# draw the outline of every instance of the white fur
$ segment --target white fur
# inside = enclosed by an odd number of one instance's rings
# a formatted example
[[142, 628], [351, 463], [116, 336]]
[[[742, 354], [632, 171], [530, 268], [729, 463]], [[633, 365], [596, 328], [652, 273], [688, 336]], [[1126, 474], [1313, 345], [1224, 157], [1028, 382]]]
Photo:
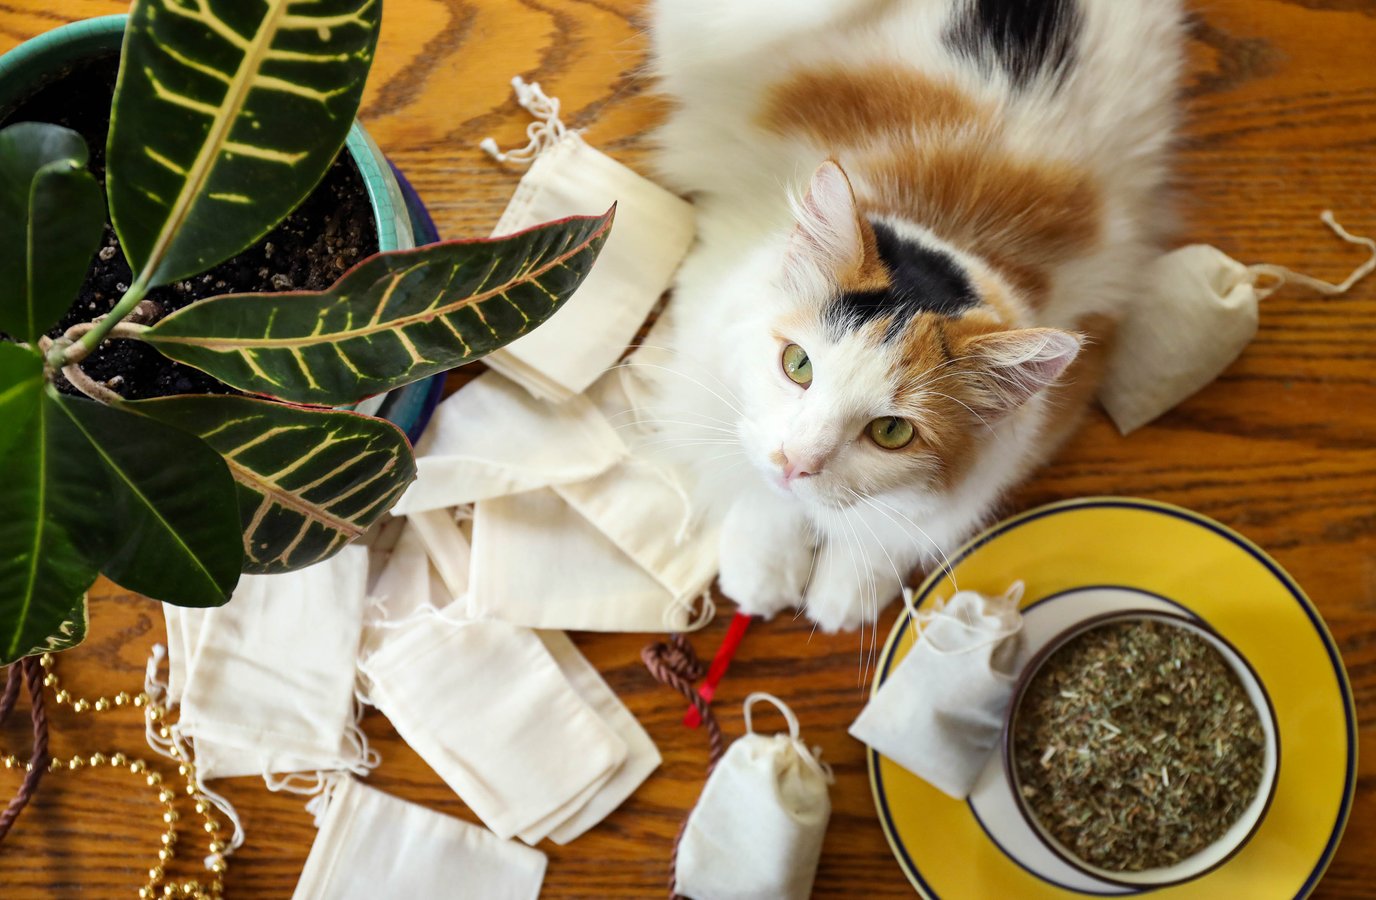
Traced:
[[[829, 341], [816, 324], [780, 336], [780, 320], [825, 300], [830, 284], [789, 261], [795, 218], [788, 199], [833, 149], [767, 132], [754, 123], [766, 90], [798, 68], [833, 63], [902, 63], [952, 81], [1002, 114], [1006, 147], [1037, 157], [1069, 161], [1092, 172], [1105, 196], [1104, 226], [1095, 250], [1053, 271], [1049, 301], [1038, 313], [1020, 309], [1021, 326], [1070, 327], [1089, 312], [1118, 312], [1134, 299], [1137, 274], [1158, 249], [1168, 148], [1176, 118], [1174, 97], [1181, 60], [1180, 10], [1176, 0], [1081, 0], [1084, 22], [1075, 65], [1061, 89], [1016, 92], [947, 50], [940, 39], [954, 4], [945, 0], [655, 0], [652, 28], [657, 75], [679, 105], [659, 134], [661, 176], [697, 201], [700, 238], [679, 276], [663, 333], [674, 355], [655, 410], [670, 444], [678, 444], [699, 469], [700, 493], [723, 524], [720, 585], [745, 611], [766, 615], [799, 603], [824, 630], [852, 628], [873, 619], [915, 566], [935, 564], [989, 520], [1000, 496], [1042, 462], [1051, 449], [1039, 437], [1048, 412], [1040, 395], [987, 424], [967, 476], [947, 489], [934, 489], [930, 459], [882, 450], [859, 436], [872, 417], [902, 413], [921, 423], [922, 409], [893, 410], [884, 405], [894, 386], [886, 360], [853, 335]], [[808, 348], [816, 379], [806, 392], [781, 374], [780, 337]], [[822, 473], [784, 484], [775, 453], [826, 459]], [[1031, 347], [1026, 355], [1063, 366], [1075, 352], [1065, 346]], [[858, 135], [839, 158], [881, 148], [883, 138]], [[950, 248], [962, 263], [993, 278], [981, 262]], [[921, 231], [920, 223], [895, 222], [895, 228]]]

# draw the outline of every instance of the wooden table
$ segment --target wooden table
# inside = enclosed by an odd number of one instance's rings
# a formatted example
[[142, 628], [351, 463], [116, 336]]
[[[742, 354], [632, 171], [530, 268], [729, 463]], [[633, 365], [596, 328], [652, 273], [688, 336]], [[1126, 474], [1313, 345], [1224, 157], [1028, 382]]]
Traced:
[[[1050, 500], [1105, 493], [1145, 496], [1191, 507], [1240, 530], [1266, 548], [1303, 584], [1330, 623], [1352, 677], [1365, 742], [1376, 737], [1376, 279], [1333, 302], [1290, 290], [1265, 301], [1259, 337], [1218, 382], [1154, 425], [1125, 440], [1097, 413], [1068, 450], [1007, 504], [1010, 511]], [[1354, 232], [1376, 235], [1376, 3], [1371, 0], [1211, 0], [1194, 4], [1187, 99], [1189, 122], [1178, 159], [1182, 240], [1211, 242], [1239, 260], [1280, 263], [1331, 279], [1344, 277], [1359, 255], [1322, 228], [1316, 214], [1330, 205]], [[519, 72], [561, 98], [567, 123], [587, 130], [588, 141], [634, 167], [646, 161], [645, 132], [664, 109], [639, 71], [645, 57], [643, 3], [634, 0], [388, 0], [385, 30], [361, 116], [374, 136], [421, 192], [446, 236], [487, 234], [519, 178], [483, 157], [476, 143], [489, 134], [504, 146], [519, 146], [528, 117], [512, 101], [507, 80]], [[741, 733], [740, 702], [751, 689], [773, 691], [794, 704], [809, 740], [821, 745], [836, 769], [835, 808], [817, 880], [817, 897], [879, 897], [911, 894], [876, 821], [860, 745], [844, 734], [863, 702], [861, 635], [822, 636], [788, 617], [753, 628], [720, 694], [717, 707], [729, 736]], [[548, 847], [547, 897], [661, 897], [672, 836], [700, 790], [706, 751], [703, 734], [682, 728], [679, 697], [651, 680], [638, 661], [645, 636], [578, 635], [578, 643], [653, 736], [665, 758], [663, 767], [603, 825], [568, 847]], [[53, 776], [0, 850], [0, 895], [7, 898], [132, 897], [156, 849], [158, 811], [145, 792], [109, 770]], [[257, 780], [238, 780], [224, 788], [243, 816], [250, 840], [230, 864], [230, 897], [288, 898], [316, 832], [297, 797], [268, 793]], [[137, 690], [150, 646], [164, 636], [157, 605], [102, 583], [91, 602], [92, 632], [84, 646], [60, 658], [60, 669], [75, 694]], [[1376, 765], [1369, 754], [1361, 764], [1357, 800], [1344, 842], [1316, 897], [1376, 897]], [[374, 712], [365, 727], [385, 761], [370, 781], [386, 791], [468, 819], [465, 807]], [[70, 19], [122, 11], [117, 0], [0, 0], [0, 50]], [[131, 712], [76, 716], [65, 710], [54, 717], [55, 753], [142, 748], [141, 721]], [[693, 639], [705, 653], [717, 646], [726, 616]], [[26, 747], [25, 723], [11, 723], [0, 736], [5, 747]], [[173, 871], [196, 875], [186, 858]]]

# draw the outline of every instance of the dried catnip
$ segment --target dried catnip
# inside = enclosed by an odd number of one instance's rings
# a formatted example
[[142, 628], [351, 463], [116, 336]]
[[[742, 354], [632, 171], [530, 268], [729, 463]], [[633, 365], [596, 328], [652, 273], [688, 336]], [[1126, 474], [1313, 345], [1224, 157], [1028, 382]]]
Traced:
[[1061, 844], [1087, 863], [1112, 871], [1137, 871], [1167, 866], [1183, 860], [1218, 838], [1235, 822], [1255, 796], [1263, 774], [1265, 738], [1258, 712], [1222, 655], [1201, 636], [1163, 622], [1142, 620], [1101, 626], [1074, 638], [1047, 660], [1025, 692], [1015, 721], [1013, 757], [1021, 790], [1030, 811]]

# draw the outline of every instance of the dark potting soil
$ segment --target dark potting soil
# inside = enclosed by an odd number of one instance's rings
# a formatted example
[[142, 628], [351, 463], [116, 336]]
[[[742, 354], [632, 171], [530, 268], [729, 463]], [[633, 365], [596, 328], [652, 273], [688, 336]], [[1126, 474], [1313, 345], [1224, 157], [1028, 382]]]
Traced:
[[[363, 181], [348, 153], [343, 151], [317, 187], [298, 208], [256, 245], [202, 274], [147, 292], [164, 316], [197, 300], [222, 294], [326, 289], [354, 264], [377, 251], [377, 234]], [[22, 121], [39, 121], [69, 127], [84, 136], [90, 153], [90, 169], [103, 186], [110, 106], [119, 66], [118, 54], [86, 60], [43, 85], [9, 110], [0, 111], [0, 126]], [[197, 369], [175, 363], [138, 341], [109, 340], [81, 364], [86, 374], [131, 399], [186, 393], [234, 393], [232, 389]], [[132, 274], [112, 227], [107, 222], [103, 242], [75, 302], [49, 336], [58, 337], [74, 324], [88, 321], [112, 309], [132, 281]], [[78, 392], [60, 375], [56, 385], [66, 393]]]

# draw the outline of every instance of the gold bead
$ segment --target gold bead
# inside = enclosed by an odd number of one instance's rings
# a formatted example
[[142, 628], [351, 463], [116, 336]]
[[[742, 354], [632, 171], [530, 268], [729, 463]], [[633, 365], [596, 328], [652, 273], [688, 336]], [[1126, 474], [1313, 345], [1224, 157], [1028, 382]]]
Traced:
[[46, 653], [46, 652], [40, 655], [40, 663], [44, 668], [48, 668], [52, 666], [54, 659], [51, 653]]
[[189, 796], [194, 797], [198, 795], [198, 791], [197, 787], [193, 784], [188, 783], [185, 787], [185, 793]]
[[169, 847], [176, 843], [176, 832], [169, 830], [161, 835], [160, 839], [164, 847]]
[[33, 772], [33, 763], [30, 761], [25, 763], [24, 767], [26, 772]]
[[77, 699], [73, 704], [73, 711], [79, 713], [83, 713], [89, 709], [89, 704], [87, 700], [83, 699]]
[[151, 721], [157, 722], [162, 716], [162, 711], [159, 707], [150, 705], [146, 709], [146, 717]]
[[95, 711], [100, 712], [106, 711], [110, 706], [110, 701], [103, 697], [101, 697], [94, 701], [93, 707]]
[[[159, 729], [159, 734], [161, 738], [167, 739], [171, 737], [171, 733], [170, 729], [164, 726]], [[176, 753], [175, 744], [172, 752]]]
[[227, 866], [223, 858], [217, 854], [213, 854], [207, 862], [207, 866], [212, 873], [220, 874], [226, 871]]
[[165, 823], [170, 824], [177, 822], [179, 818], [178, 814], [174, 810], [169, 810], [164, 813], [162, 818]]
[[165, 874], [165, 872], [162, 866], [159, 866], [148, 869], [148, 877], [150, 881], [155, 883], [162, 880]]
[[167, 897], [171, 897], [174, 896], [176, 890], [172, 884], [168, 884], [164, 886], [163, 894]]
[[[12, 769], [17, 765], [18, 761], [16, 757], [12, 756], [5, 756], [2, 761], [5, 769]], [[198, 809], [199, 813], [202, 810]]]
[[122, 767], [126, 765], [128, 761], [126, 756], [121, 752], [117, 752], [111, 756], [109, 762], [111, 766]]
[[209, 849], [212, 854], [219, 854], [225, 849], [225, 845], [222, 841], [216, 840], [212, 840], [209, 844]]
[[207, 818], [203, 826], [204, 830], [208, 833], [214, 833], [219, 827], [219, 822], [212, 818]]
[[164, 788], [159, 792], [159, 800], [166, 804], [171, 804], [176, 798], [176, 792], [170, 789]]
[[189, 880], [182, 883], [182, 890], [189, 896], [194, 896], [197, 892], [199, 886], [193, 881]]
[[51, 687], [57, 684], [58, 680], [56, 675], [49, 673], [44, 676], [43, 681], [44, 686]]
[[142, 707], [149, 699], [147, 694], [142, 692], [133, 697], [133, 703], [135, 707]]
[[62, 768], [63, 764], [61, 760], [56, 758], [50, 759], [48, 767], [50, 772], [55, 772]]
[[170, 848], [164, 847], [158, 850], [158, 857], [161, 862], [165, 863], [171, 860], [174, 855], [174, 851]]
[[190, 765], [186, 763], [178, 764], [178, 774], [184, 777], [192, 774], [194, 770]]
[[85, 760], [80, 757], [72, 757], [68, 763], [68, 769], [74, 771], [83, 767]]
[[146, 764], [141, 760], [133, 760], [129, 765], [130, 773], [140, 774], [146, 771]]
[[151, 787], [156, 787], [162, 783], [162, 778], [160, 774], [156, 772], [149, 772], [147, 775], [145, 780], [147, 785]]
[[123, 706], [131, 702], [131, 697], [127, 692], [121, 691], [115, 696], [114, 700], [115, 706]]
[[64, 689], [57, 691], [55, 695], [55, 702], [60, 705], [66, 703], [70, 700], [70, 695], [68, 691]]
[[153, 890], [148, 887], [141, 887], [138, 892], [138, 897], [142, 900], [150, 900], [155, 896]]
[[90, 757], [89, 761], [89, 765], [94, 766], [92, 767], [106, 765], [107, 760], [103, 753], [97, 752]]
[[204, 814], [210, 809], [209, 804], [202, 800], [197, 800], [194, 807], [197, 814]]

